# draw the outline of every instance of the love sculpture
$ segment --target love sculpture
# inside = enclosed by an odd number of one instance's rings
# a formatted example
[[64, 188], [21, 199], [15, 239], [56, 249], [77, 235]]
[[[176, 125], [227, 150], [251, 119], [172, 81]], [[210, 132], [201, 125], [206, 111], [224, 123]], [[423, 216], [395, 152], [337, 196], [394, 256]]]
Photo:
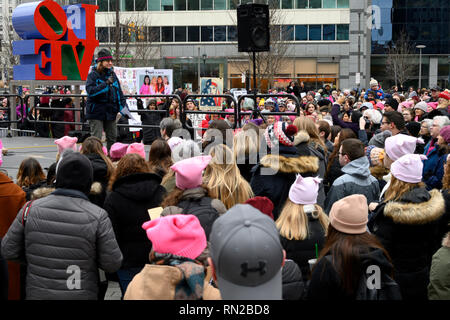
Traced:
[[54, 1], [47, 0], [38, 2], [27, 3], [17, 6], [12, 15], [12, 23], [15, 30], [22, 40], [13, 42], [13, 55], [20, 55], [20, 65], [14, 66], [14, 80], [86, 80], [94, 54], [95, 48], [99, 45], [99, 41], [95, 38], [95, 13], [99, 6], [94, 5], [79, 4], [62, 7]]

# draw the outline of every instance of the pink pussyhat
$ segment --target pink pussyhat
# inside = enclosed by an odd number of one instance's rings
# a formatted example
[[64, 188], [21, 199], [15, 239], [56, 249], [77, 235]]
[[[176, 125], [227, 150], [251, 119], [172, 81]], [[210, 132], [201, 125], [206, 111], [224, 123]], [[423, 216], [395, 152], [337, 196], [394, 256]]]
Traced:
[[120, 159], [126, 154], [128, 146], [130, 145], [126, 144], [125, 144], [118, 142], [112, 145], [110, 149], [110, 157], [115, 160], [119, 160]]
[[106, 147], [104, 146], [102, 146], [102, 150], [106, 157], [107, 155], [108, 157], [108, 151]]
[[145, 153], [144, 144], [142, 143], [131, 143], [127, 148], [126, 154], [135, 153], [139, 155], [143, 158], [145, 159]]
[[289, 195], [289, 200], [296, 204], [309, 205], [313, 205], [317, 203], [317, 199], [319, 187], [321, 179], [317, 177], [310, 177], [304, 178], [298, 173], [296, 180], [290, 188]]
[[[233, 112], [234, 114], [234, 109], [225, 109], [225, 112]], [[225, 118], [227, 119], [231, 116], [229, 113], [228, 116], [227, 114]]]
[[421, 182], [422, 178], [423, 164], [422, 160], [426, 160], [428, 158], [424, 155], [414, 154], [408, 154], [403, 156], [394, 162], [391, 166], [391, 174], [396, 178], [401, 181], [409, 183], [417, 183]]
[[415, 137], [402, 134], [398, 134], [390, 137], [385, 140], [385, 150], [390, 159], [394, 161], [407, 154], [413, 154], [415, 151], [417, 143], [424, 143], [424, 141], [420, 138]]
[[58, 153], [61, 154], [62, 154], [63, 151], [67, 149], [71, 149], [76, 152], [77, 151], [77, 147], [76, 144], [78, 140], [77, 137], [73, 137], [65, 136], [61, 138], [54, 141], [58, 148]]
[[212, 158], [213, 157], [209, 156], [199, 156], [191, 158], [186, 159], [178, 162], [171, 166], [171, 168], [175, 173], [176, 181], [176, 185], [179, 189], [183, 190], [196, 188], [202, 186], [202, 174], [203, 170], [207, 167]]
[[152, 243], [152, 247], [155, 252], [163, 254], [171, 254], [192, 259], [197, 259], [207, 246], [207, 241], [204, 229], [202, 227], [197, 217], [193, 215], [171, 215], [163, 217], [143, 223], [142, 227], [146, 232], [148, 238]]

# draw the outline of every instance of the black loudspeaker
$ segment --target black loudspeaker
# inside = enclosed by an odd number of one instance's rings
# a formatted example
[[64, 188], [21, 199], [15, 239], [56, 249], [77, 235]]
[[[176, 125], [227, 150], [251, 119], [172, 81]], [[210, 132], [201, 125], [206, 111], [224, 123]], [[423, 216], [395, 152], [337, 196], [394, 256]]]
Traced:
[[238, 52], [257, 52], [270, 51], [270, 40], [269, 17], [269, 5], [250, 3], [248, 4], [239, 5], [237, 9], [237, 20], [238, 42]]

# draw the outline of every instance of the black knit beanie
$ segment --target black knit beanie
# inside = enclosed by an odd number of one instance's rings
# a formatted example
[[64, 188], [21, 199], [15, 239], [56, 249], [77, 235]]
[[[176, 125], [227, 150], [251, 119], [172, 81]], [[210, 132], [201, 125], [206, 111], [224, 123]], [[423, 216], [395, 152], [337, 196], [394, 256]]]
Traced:
[[80, 191], [86, 194], [89, 194], [93, 180], [93, 169], [91, 163], [87, 157], [77, 152], [73, 152], [63, 153], [61, 158], [57, 165], [56, 178], [55, 184], [56, 188], [72, 189]]

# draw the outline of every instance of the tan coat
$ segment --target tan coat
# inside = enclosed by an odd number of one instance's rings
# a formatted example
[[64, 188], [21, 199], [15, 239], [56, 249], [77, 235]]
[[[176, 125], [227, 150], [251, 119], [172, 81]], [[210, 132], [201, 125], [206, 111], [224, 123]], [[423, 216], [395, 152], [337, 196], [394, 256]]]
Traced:
[[[133, 279], [129, 285], [124, 296], [124, 300], [174, 300], [175, 294], [175, 289], [177, 285], [183, 277], [181, 270], [173, 266], [161, 265], [154, 265], [146, 264], [144, 268]], [[212, 273], [208, 266], [204, 283], [203, 300], [220, 300], [221, 298], [219, 290], [211, 286], [209, 282]]]

